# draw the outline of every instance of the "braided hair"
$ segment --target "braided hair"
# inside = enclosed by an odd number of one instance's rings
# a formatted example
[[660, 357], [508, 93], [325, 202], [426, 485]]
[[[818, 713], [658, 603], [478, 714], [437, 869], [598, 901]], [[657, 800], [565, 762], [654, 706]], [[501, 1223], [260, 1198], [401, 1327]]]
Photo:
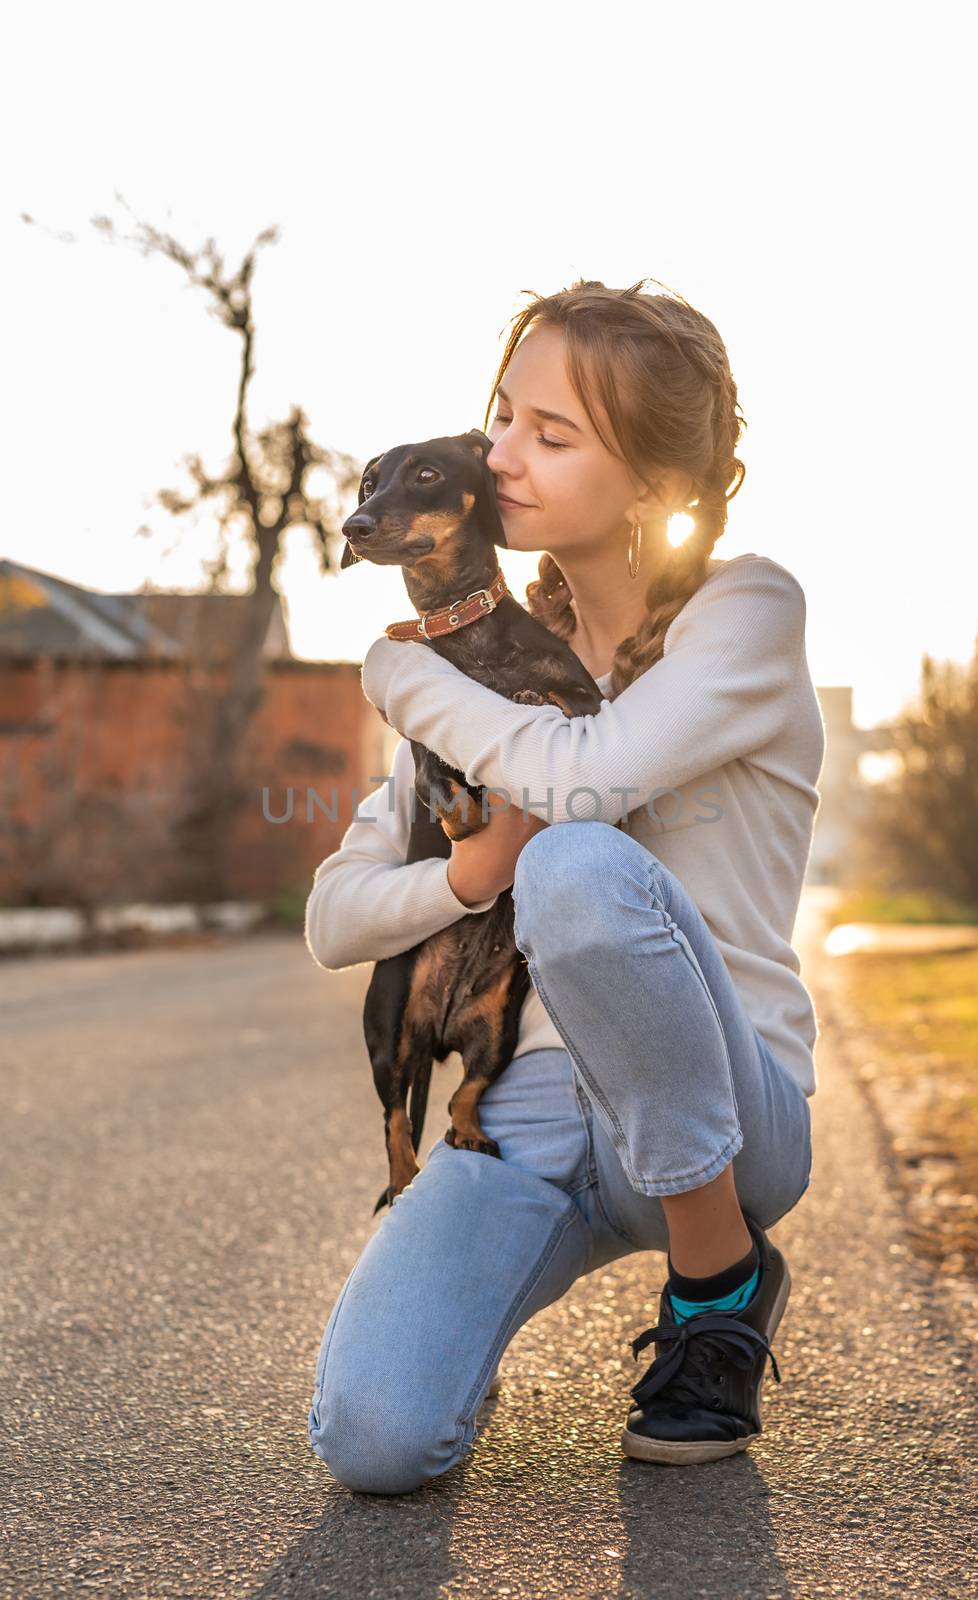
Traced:
[[[660, 281], [644, 278], [625, 290], [610, 289], [598, 280], [581, 280], [550, 296], [537, 296], [514, 317], [486, 409], [486, 428], [496, 393], [519, 342], [532, 325], [556, 326], [563, 331], [569, 378], [598, 437], [613, 454], [620, 454], [641, 480], [653, 469], [680, 468], [692, 477], [694, 498], [688, 509], [694, 528], [681, 545], [671, 547], [666, 565], [650, 580], [645, 594], [647, 613], [636, 631], [619, 642], [614, 655], [610, 693], [611, 699], [662, 657], [666, 632], [677, 614], [704, 582], [713, 550], [726, 525], [728, 502], [740, 489], [747, 469], [734, 453], [745, 423], [723, 340], [712, 322], [674, 291], [660, 284], [665, 293], [645, 294], [643, 285]], [[529, 612], [561, 639], [568, 639], [577, 627], [571, 591], [557, 560], [544, 551], [538, 565], [539, 578], [527, 584], [526, 599]], [[595, 399], [601, 402], [615, 438], [605, 437], [596, 414]]]

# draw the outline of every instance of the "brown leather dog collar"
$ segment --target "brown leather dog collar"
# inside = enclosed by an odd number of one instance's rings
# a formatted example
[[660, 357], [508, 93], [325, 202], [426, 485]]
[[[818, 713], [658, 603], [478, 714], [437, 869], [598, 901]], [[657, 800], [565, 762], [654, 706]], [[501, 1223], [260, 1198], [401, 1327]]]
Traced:
[[423, 613], [420, 619], [392, 623], [384, 629], [387, 636], [396, 640], [416, 639], [420, 636], [431, 638], [455, 632], [492, 611], [502, 598], [509, 592], [504, 574], [499, 568], [489, 587], [472, 592], [459, 602]]

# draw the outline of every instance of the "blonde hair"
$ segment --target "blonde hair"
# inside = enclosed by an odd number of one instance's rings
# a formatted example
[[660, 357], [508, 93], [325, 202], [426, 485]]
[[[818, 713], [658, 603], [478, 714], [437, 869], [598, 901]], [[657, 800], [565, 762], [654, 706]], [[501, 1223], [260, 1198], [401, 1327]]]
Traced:
[[[662, 657], [667, 628], [706, 578], [711, 553], [727, 522], [727, 503], [738, 492], [747, 469], [734, 453], [745, 423], [723, 340], [712, 322], [671, 289], [651, 295], [643, 292], [647, 277], [625, 290], [613, 289], [596, 280], [581, 280], [550, 296], [537, 296], [514, 317], [486, 409], [485, 428], [500, 383], [523, 335], [537, 323], [563, 330], [568, 374], [588, 418], [605, 447], [622, 458], [640, 480], [646, 481], [650, 470], [674, 467], [687, 471], [693, 480], [692, 531], [649, 585], [646, 594], [647, 614], [637, 631], [616, 646], [610, 692], [612, 698]], [[575, 630], [571, 591], [555, 558], [544, 552], [538, 565], [539, 579], [527, 584], [526, 598], [528, 610], [560, 638], [567, 639]], [[597, 419], [595, 398], [602, 404], [615, 439], [605, 437]]]

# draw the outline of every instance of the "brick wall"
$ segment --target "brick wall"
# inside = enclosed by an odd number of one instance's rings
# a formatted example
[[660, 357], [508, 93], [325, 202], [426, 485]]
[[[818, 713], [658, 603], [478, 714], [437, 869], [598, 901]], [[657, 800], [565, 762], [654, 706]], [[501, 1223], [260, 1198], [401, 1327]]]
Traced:
[[[184, 663], [37, 658], [0, 660], [0, 904], [65, 904], [79, 897], [100, 903], [159, 898], [173, 860], [167, 829], [187, 776], [187, 692], [207, 670]], [[354, 789], [359, 799], [374, 786], [369, 777], [389, 771], [391, 732], [363, 696], [357, 663], [280, 662], [267, 666], [264, 701], [250, 730], [241, 765], [247, 800], [231, 827], [232, 896], [252, 898], [309, 884], [317, 864], [336, 847], [352, 817]], [[219, 686], [223, 668], [209, 672], [211, 686]]]

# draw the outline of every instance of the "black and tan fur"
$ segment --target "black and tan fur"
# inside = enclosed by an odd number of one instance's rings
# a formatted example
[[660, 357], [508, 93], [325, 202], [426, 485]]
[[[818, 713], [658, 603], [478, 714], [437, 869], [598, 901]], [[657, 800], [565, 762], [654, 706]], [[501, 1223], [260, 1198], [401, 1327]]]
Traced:
[[[514, 941], [512, 890], [506, 888], [487, 912], [469, 914], [403, 953], [377, 962], [364, 1002], [364, 1031], [376, 1087], [384, 1107], [390, 1181], [373, 1210], [393, 1201], [419, 1171], [417, 1160], [433, 1063], [458, 1050], [464, 1065], [463, 1079], [449, 1102], [447, 1144], [500, 1157], [498, 1145], [483, 1134], [477, 1110], [482, 1092], [505, 1070], [517, 1043], [520, 1011], [531, 984], [525, 960]], [[490, 584], [499, 565], [495, 547], [507, 544], [495, 497], [495, 480], [485, 461], [492, 442], [477, 429], [465, 434], [396, 447], [371, 459], [361, 478], [358, 509], [342, 526], [349, 541], [341, 562], [343, 569], [358, 559], [402, 566], [406, 589], [418, 615], [446, 606]], [[455, 633], [419, 641], [452, 661], [461, 671], [510, 699], [525, 703], [556, 702], [569, 717], [598, 711], [602, 693], [573, 651], [507, 593], [493, 610]], [[406, 863], [450, 855], [452, 843], [483, 828], [482, 789], [465, 784], [464, 775], [412, 739], [416, 776], [415, 809]]]

